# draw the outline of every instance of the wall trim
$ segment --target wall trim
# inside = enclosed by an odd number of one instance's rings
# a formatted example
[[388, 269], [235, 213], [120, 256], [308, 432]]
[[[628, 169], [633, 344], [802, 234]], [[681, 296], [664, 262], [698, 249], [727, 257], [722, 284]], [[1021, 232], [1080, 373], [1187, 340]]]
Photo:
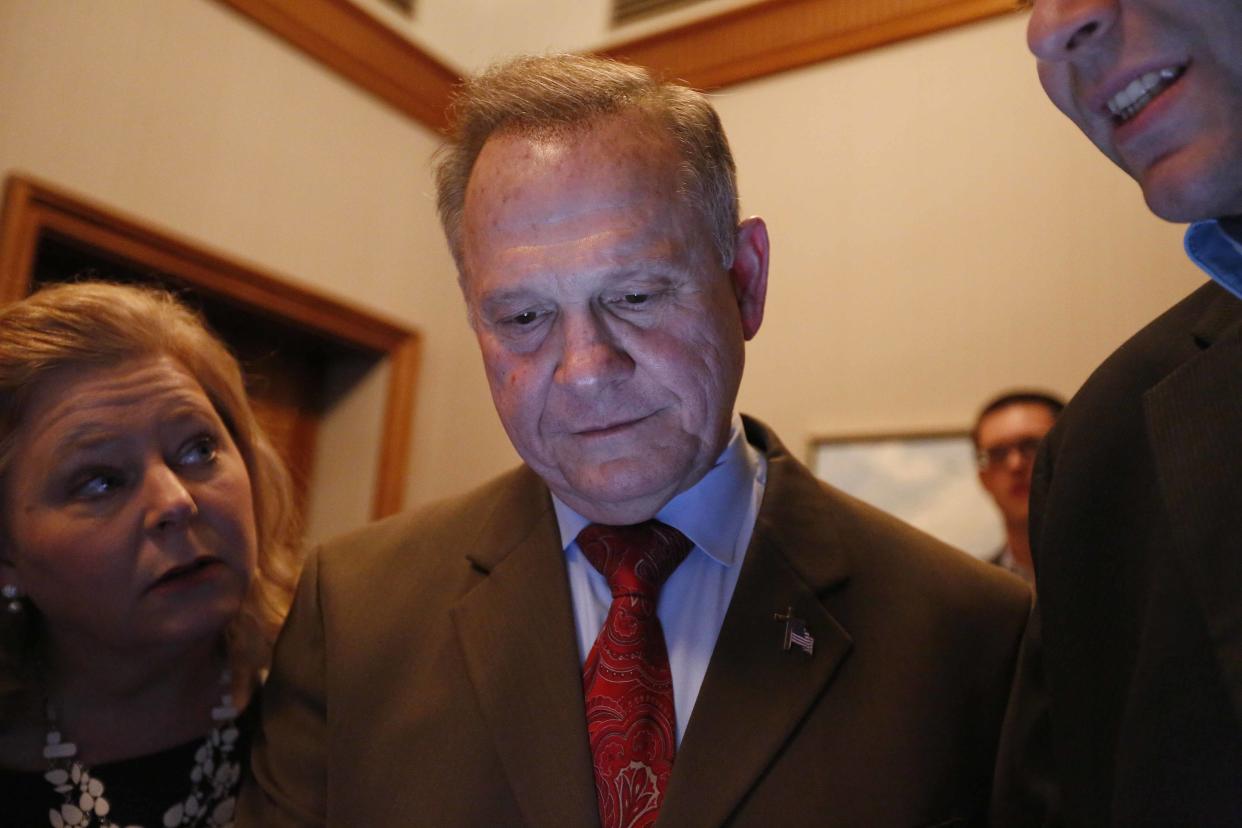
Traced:
[[0, 305], [28, 295], [36, 250], [40, 237], [47, 232], [178, 278], [206, 294], [223, 298], [388, 360], [389, 372], [378, 450], [378, 464], [372, 502], [372, 516], [378, 518], [399, 511], [403, 506], [420, 350], [419, 334], [397, 322], [297, 284], [290, 279], [225, 256], [161, 228], [23, 174], [8, 177], [0, 223]]
[[[1019, 10], [1018, 0], [767, 0], [605, 48], [596, 53], [647, 66], [660, 76], [680, 79], [699, 89], [712, 90]], [[443, 132], [447, 125], [447, 108], [458, 73], [348, 0], [215, 0], [253, 20], [313, 58], [433, 131]]]
[[664, 77], [679, 79], [698, 89], [713, 90], [1018, 10], [1017, 0], [768, 0], [606, 48], [598, 53], [645, 66]]
[[447, 108], [452, 89], [459, 79], [458, 73], [349, 0], [216, 0], [262, 26], [335, 72], [433, 131], [443, 132], [447, 124]]

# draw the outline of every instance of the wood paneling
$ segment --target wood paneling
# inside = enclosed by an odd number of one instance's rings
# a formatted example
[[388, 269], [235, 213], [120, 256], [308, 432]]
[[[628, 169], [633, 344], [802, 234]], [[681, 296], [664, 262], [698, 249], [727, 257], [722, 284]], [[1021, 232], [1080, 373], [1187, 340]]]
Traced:
[[437, 131], [445, 129], [447, 107], [452, 87], [459, 75], [410, 41], [347, 0], [216, 0], [245, 15], [328, 67], [417, 121]]
[[614, 25], [618, 25], [638, 19], [645, 16], [664, 13], [696, 3], [704, 2], [704, 0], [611, 0], [611, 18]]
[[410, 424], [413, 418], [416, 383], [419, 361], [419, 342], [412, 337], [389, 351], [390, 382], [385, 406], [376, 484], [374, 491], [373, 514], [380, 516], [394, 513], [402, 509], [408, 455], [410, 450]]
[[1016, 10], [1016, 0], [796, 0], [769, 0], [608, 48], [600, 54], [648, 67], [666, 78], [679, 79], [698, 89], [711, 90]]
[[[603, 49], [598, 53], [646, 66], [662, 77], [680, 79], [699, 89], [715, 89], [1017, 10], [1019, 0], [767, 0]], [[435, 131], [443, 131], [447, 122], [446, 109], [457, 73], [347, 0], [215, 0], [241, 12], [353, 82]]]
[[[234, 260], [167, 231], [25, 176], [9, 177], [0, 224], [0, 303], [18, 299], [29, 293], [39, 240], [50, 237], [157, 274], [164, 274], [204, 295], [297, 330], [307, 349], [332, 351], [332, 344], [388, 362], [389, 371], [378, 452], [378, 469], [373, 491], [373, 517], [380, 517], [397, 511], [402, 507], [419, 358], [419, 335], [399, 323], [295, 283], [291, 280]], [[288, 434], [296, 468], [309, 439], [313, 443], [314, 424], [290, 420], [280, 427]], [[294, 406], [309, 414], [310, 404], [276, 382], [271, 389], [272, 411]]]

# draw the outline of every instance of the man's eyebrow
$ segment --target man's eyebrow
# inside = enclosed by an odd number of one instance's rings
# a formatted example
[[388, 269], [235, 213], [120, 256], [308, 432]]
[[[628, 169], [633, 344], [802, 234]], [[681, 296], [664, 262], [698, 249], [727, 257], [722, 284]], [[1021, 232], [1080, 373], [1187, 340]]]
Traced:
[[534, 299], [536, 295], [527, 288], [517, 287], [519, 288], [504, 288], [485, 294], [480, 300], [480, 306], [485, 309], [491, 309], [512, 304], [519, 304]]
[[614, 288], [626, 290], [634, 287], [651, 288], [667, 288], [680, 282], [666, 262], [645, 262], [646, 269], [629, 266], [615, 274], [609, 286]]

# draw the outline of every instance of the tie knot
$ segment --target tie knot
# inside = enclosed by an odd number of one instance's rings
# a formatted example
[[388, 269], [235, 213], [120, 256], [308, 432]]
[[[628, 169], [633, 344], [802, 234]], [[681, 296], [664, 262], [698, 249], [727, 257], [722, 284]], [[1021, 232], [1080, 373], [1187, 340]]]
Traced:
[[607, 580], [614, 598], [626, 595], [639, 595], [652, 599], [656, 597], [663, 583], [684, 559], [693, 545], [679, 530], [655, 520], [650, 520], [643, 523], [625, 526], [614, 526], [592, 523], [580, 532], [577, 541], [585, 557]]

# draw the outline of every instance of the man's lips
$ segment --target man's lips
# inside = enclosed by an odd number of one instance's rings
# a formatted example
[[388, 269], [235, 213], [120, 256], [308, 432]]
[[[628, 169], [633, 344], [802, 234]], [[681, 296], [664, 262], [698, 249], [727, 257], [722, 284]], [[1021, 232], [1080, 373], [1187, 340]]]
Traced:
[[638, 422], [638, 420], [624, 421], [604, 426], [592, 427], [581, 429], [575, 431], [576, 436], [585, 437], [595, 437], [606, 436], [617, 433]]
[[1099, 96], [1094, 109], [1108, 115], [1115, 126], [1121, 126], [1134, 118], [1154, 100], [1177, 82], [1186, 71], [1186, 64], [1154, 67], [1109, 84], [1106, 92]]
[[646, 420], [653, 415], [650, 414], [610, 421], [606, 424], [573, 428], [572, 432], [575, 436], [584, 437], [600, 437], [615, 434]]

